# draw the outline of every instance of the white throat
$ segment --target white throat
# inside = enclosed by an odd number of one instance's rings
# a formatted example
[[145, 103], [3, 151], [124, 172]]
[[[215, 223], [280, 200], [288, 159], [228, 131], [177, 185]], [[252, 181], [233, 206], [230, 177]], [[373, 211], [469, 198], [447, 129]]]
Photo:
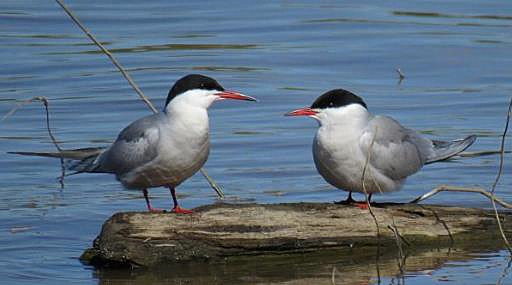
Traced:
[[369, 119], [370, 115], [366, 108], [365, 108], [359, 104], [351, 104], [346, 106], [335, 108], [327, 108], [322, 110], [317, 114], [315, 115], [315, 119], [319, 122], [320, 126], [333, 126], [340, 125], [356, 127], [364, 127], [367, 123]]
[[215, 90], [192, 89], [185, 92], [177, 96], [170, 101], [166, 107], [165, 110], [166, 113], [180, 113], [184, 111], [183, 109], [194, 108], [201, 108], [205, 110], [211, 106], [214, 101], [218, 99], [218, 96], [214, 95], [219, 92]]
[[168, 119], [170, 128], [177, 134], [181, 134], [185, 137], [192, 136], [201, 136], [209, 132], [209, 120], [207, 111], [208, 107], [218, 98], [215, 94], [219, 91], [212, 90], [193, 89], [177, 96], [171, 100], [165, 108], [165, 112]]

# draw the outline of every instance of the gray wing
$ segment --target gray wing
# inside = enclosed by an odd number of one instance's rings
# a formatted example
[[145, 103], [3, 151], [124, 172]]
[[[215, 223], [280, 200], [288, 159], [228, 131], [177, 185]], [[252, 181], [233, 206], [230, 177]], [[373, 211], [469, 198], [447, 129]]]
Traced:
[[159, 114], [144, 117], [134, 122], [121, 131], [116, 140], [98, 159], [96, 163], [97, 171], [108, 172], [112, 172], [118, 174], [126, 173], [137, 167], [147, 163], [154, 159], [158, 153], [158, 144], [160, 137], [159, 125], [163, 119], [163, 115]]
[[396, 121], [389, 117], [381, 116], [376, 116], [370, 120], [368, 125], [365, 129], [360, 139], [360, 146], [364, 156], [371, 155], [369, 163], [384, 174], [394, 179], [402, 179], [418, 171], [425, 163], [429, 154], [432, 150], [432, 142], [428, 139], [424, 138], [419, 134], [413, 130], [405, 128]]

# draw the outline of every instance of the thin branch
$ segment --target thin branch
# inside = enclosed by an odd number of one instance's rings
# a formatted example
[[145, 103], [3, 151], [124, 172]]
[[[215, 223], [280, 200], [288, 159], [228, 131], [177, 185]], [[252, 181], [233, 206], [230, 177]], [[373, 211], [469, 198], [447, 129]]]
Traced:
[[220, 199], [224, 199], [225, 195], [224, 195], [223, 191], [219, 185], [212, 179], [204, 168], [201, 168], [200, 171], [202, 175], [203, 175], [210, 185], [216, 192]]
[[88, 30], [64, 3], [60, 0], [55, 0], [64, 10], [68, 15], [79, 27], [109, 58], [122, 74], [128, 82], [146, 104], [154, 113], [158, 113], [158, 110], [154, 106], [135, 83], [130, 76], [124, 69], [121, 65], [115, 58]]
[[505, 125], [501, 140], [500, 149], [500, 160], [498, 172], [495, 179], [490, 192], [484, 189], [480, 188], [469, 188], [453, 186], [442, 185], [423, 195], [410, 202], [413, 203], [417, 203], [430, 197], [442, 191], [446, 191], [467, 192], [479, 193], [485, 196], [491, 200], [491, 201], [499, 230], [506, 247], [512, 256], [512, 247], [510, 243], [507, 238], [502, 225], [496, 205], [497, 203], [506, 208], [511, 209], [512, 205], [495, 197], [494, 193], [497, 185], [501, 176], [503, 170], [505, 149], [505, 142], [509, 124], [510, 118], [512, 114], [512, 97], [511, 99], [508, 108]]
[[398, 73], [400, 81], [401, 79], [402, 81], [405, 77], [405, 74], [402, 72], [400, 68], [397, 68], [396, 71]]
[[[47, 131], [54, 145], [59, 152], [63, 152], [51, 130], [50, 126], [49, 109], [49, 103], [46, 97], [41, 97], [40, 99], [43, 103], [45, 107], [46, 115], [46, 119]], [[64, 187], [64, 178], [66, 174], [65, 173], [64, 158], [60, 156], [61, 170], [61, 175], [59, 178], [59, 182], [61, 186], [61, 189], [65, 188]]]
[[512, 209], [512, 204], [506, 202], [498, 198], [494, 195], [482, 188], [473, 188], [456, 186], [444, 185], [440, 185], [429, 192], [420, 196], [413, 200], [408, 203], [418, 203], [431, 197], [441, 192], [461, 192], [478, 193], [483, 195], [491, 200], [493, 200], [497, 203], [506, 208]]
[[[375, 133], [370, 144], [362, 174], [362, 185], [365, 196], [367, 206], [376, 226], [377, 236], [377, 245], [376, 264], [376, 268], [378, 276], [378, 283], [380, 284], [381, 280], [380, 275], [380, 270], [378, 264], [379, 264], [380, 252], [380, 230], [379, 226], [378, 221], [372, 209], [369, 199], [368, 193], [366, 187], [365, 181], [365, 177], [370, 159], [371, 157], [371, 152], [377, 133], [377, 128], [375, 128]], [[374, 181], [373, 180], [374, 184], [379, 184]]]
[[19, 103], [2, 117], [2, 119], [0, 119], [0, 122], [2, 122], [12, 115], [19, 109], [25, 105], [31, 103], [36, 100], [42, 101], [42, 98], [45, 98], [41, 96], [35, 96], [35, 97], [25, 100]]
[[[25, 105], [33, 102], [38, 101], [42, 102], [45, 108], [46, 116], [46, 123], [47, 131], [49, 135], [52, 142], [58, 151], [61, 152], [62, 150], [58, 144], [57, 140], [53, 134], [51, 130], [50, 124], [49, 105], [48, 99], [43, 96], [35, 96], [35, 97], [25, 100], [18, 104], [3, 116], [0, 122], [2, 122], [6, 119], [12, 115], [19, 109]], [[59, 178], [59, 182], [62, 188], [64, 188], [64, 181], [65, 173], [64, 160], [61, 156], [60, 160], [61, 166], [61, 175]]]
[[331, 275], [331, 284], [334, 285], [336, 284], [336, 280], [335, 279], [337, 271], [336, 267], [333, 264]]
[[510, 118], [512, 111], [512, 99], [511, 97], [510, 101], [507, 114], [505, 126], [501, 140], [500, 151], [500, 160], [499, 169], [495, 180], [493, 184], [491, 189], [491, 193], [494, 194], [496, 186], [497, 185], [502, 173], [504, 162], [504, 148], [505, 144], [506, 136], [508, 129]]
[[399, 78], [398, 85], [399, 83], [400, 85], [405, 78], [405, 74], [400, 70], [402, 69], [398, 68], [396, 70], [397, 74], [398, 72]]
[[[510, 101], [507, 114], [505, 127], [503, 133], [501, 141], [500, 150], [500, 160], [499, 169], [495, 180], [492, 186], [491, 191], [494, 196], [495, 189], [499, 181], [503, 169], [504, 161], [504, 148], [506, 136], [508, 129], [511, 114], [512, 110], [512, 97]], [[495, 200], [491, 199], [498, 226], [501, 234], [506, 246], [512, 256], [512, 247], [509, 242], [504, 232], [496, 205]]]
[[404, 272], [404, 268], [406, 256], [403, 249], [403, 241], [406, 241], [405, 240], [400, 234], [398, 229], [395, 224], [394, 219], [393, 217], [392, 220], [392, 224], [387, 227], [393, 232], [398, 250], [398, 265], [401, 276], [403, 276]]
[[509, 259], [507, 263], [507, 267], [506, 265], [504, 269], [503, 268], [502, 274], [501, 274], [499, 279], [497, 280], [496, 285], [501, 285], [503, 280], [507, 277], [510, 272], [511, 267], [512, 263], [512, 258], [509, 257]]

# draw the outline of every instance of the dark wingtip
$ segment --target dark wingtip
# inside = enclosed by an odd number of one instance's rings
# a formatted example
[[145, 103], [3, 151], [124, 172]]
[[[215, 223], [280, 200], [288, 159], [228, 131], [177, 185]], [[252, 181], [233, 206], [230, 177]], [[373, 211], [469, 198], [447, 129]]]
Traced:
[[464, 140], [468, 142], [468, 146], [467, 147], [471, 146], [476, 140], [477, 139], [477, 135], [471, 135], [467, 137]]

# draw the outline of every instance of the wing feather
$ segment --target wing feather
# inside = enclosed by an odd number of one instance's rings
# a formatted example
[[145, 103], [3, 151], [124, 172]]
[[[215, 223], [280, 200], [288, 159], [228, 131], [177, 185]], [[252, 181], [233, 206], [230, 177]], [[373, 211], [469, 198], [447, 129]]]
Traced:
[[121, 131], [117, 139], [97, 160], [98, 168], [103, 171], [113, 172], [117, 174], [125, 173], [130, 171], [153, 160], [158, 155], [157, 148], [160, 137], [160, 133], [158, 121], [163, 118], [158, 114], [154, 114], [137, 120]]
[[431, 144], [430, 140], [423, 138], [416, 132], [410, 129], [405, 128], [396, 121], [389, 117], [381, 116], [376, 116], [370, 120], [370, 122], [363, 132], [360, 141], [360, 146], [363, 154], [370, 155], [370, 159], [369, 163], [383, 174], [393, 179], [403, 179], [419, 170], [425, 164], [426, 158], [426, 152]]

